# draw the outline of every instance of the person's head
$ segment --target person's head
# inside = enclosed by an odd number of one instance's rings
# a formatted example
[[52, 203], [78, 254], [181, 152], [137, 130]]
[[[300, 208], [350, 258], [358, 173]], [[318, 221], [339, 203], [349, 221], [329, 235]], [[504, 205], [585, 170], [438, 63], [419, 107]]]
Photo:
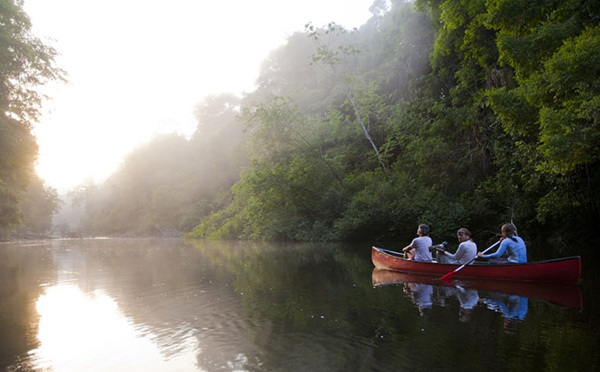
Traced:
[[506, 223], [508, 224], [504, 224], [501, 229], [503, 236], [509, 238], [516, 234], [516, 229], [514, 225], [510, 223]]
[[421, 236], [428, 236], [429, 234], [429, 226], [425, 224], [420, 224], [418, 227], [418, 229], [417, 234]]
[[465, 228], [460, 228], [457, 232], [457, 237], [460, 242], [461, 242], [472, 239], [471, 238], [471, 234], [469, 230]]

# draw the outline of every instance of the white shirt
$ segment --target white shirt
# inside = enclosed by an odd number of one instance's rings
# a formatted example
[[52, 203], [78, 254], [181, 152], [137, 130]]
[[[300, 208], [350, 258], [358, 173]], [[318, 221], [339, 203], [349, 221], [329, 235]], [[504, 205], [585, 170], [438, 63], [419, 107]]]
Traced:
[[461, 264], [465, 264], [477, 256], [477, 247], [476, 243], [471, 240], [468, 240], [461, 243], [458, 248], [455, 254], [452, 254], [448, 252], [444, 252], [445, 255], [456, 260]]
[[411, 242], [410, 246], [415, 249], [416, 253], [414, 259], [416, 261], [432, 261], [432, 255], [429, 249], [433, 243], [431, 238], [427, 236], [422, 236], [417, 238], [416, 238]]

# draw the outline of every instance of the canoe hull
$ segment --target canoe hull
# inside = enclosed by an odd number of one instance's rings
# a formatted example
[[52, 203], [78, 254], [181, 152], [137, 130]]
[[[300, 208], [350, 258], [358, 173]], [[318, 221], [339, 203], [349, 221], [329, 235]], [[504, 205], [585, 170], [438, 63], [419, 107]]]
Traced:
[[[477, 263], [467, 266], [455, 273], [452, 277], [476, 278], [557, 283], [577, 283], [581, 274], [581, 260], [579, 256], [538, 262], [518, 264], [506, 264], [502, 265], [482, 263]], [[376, 268], [442, 276], [458, 268], [460, 265], [413, 261], [402, 258], [399, 253], [375, 247], [372, 247], [372, 261]]]

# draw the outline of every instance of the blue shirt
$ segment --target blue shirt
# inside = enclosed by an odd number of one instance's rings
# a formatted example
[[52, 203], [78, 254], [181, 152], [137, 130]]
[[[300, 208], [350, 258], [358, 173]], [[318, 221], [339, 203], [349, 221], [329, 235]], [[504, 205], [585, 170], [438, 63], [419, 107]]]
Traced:
[[[508, 258], [508, 262], [513, 263], [526, 263], [527, 261], [526, 246], [522, 238], [515, 236], [509, 238], [505, 238], [502, 242], [498, 250], [494, 253], [486, 255], [483, 255], [483, 258], [499, 258], [508, 250], [509, 257]], [[512, 240], [515, 237], [516, 241]]]
[[503, 301], [499, 299], [484, 299], [484, 303], [486, 304], [489, 309], [502, 312], [506, 318], [520, 320], [524, 320], [528, 311], [528, 299], [529, 298], [515, 295], [508, 295], [506, 299], [508, 304]]

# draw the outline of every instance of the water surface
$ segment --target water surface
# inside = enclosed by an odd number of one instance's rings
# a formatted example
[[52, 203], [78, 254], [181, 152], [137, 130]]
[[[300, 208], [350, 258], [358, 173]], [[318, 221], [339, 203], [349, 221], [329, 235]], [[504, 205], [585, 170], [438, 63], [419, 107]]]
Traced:
[[599, 370], [599, 336], [595, 302], [586, 287], [570, 286], [541, 287], [484, 285], [457, 280], [447, 286], [430, 278], [373, 270], [369, 246], [337, 244], [298, 244], [131, 239], [65, 240], [0, 244], [0, 367], [8, 370], [89, 371], [406, 371], [454, 370], [461, 371]]

